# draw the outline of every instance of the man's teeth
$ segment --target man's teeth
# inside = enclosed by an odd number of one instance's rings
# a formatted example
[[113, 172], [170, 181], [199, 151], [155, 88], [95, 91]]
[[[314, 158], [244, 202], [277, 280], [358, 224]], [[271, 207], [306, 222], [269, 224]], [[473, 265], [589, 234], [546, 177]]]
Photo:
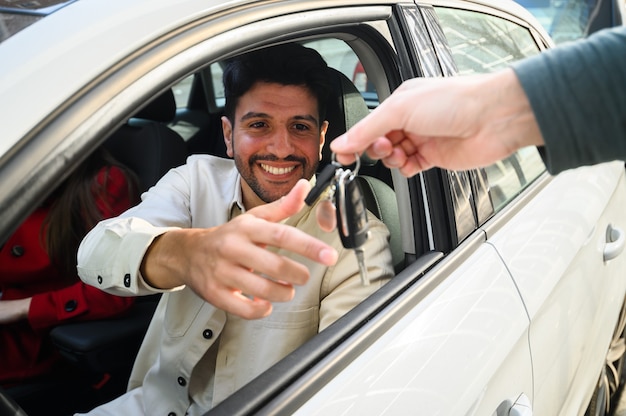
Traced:
[[295, 166], [289, 167], [275, 167], [264, 164], [261, 164], [261, 166], [265, 171], [274, 175], [281, 175], [286, 174], [290, 172], [295, 169]]

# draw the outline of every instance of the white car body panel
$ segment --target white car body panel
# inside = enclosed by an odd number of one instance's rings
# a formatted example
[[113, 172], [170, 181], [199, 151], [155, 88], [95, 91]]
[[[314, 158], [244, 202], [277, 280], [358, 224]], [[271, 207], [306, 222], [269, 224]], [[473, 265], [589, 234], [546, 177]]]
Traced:
[[[603, 259], [608, 224], [612, 224], [626, 231], [626, 219], [623, 210], [626, 205], [626, 186], [623, 163], [617, 162], [565, 172], [555, 177], [547, 187], [507, 224], [489, 239], [505, 261], [518, 286], [531, 320], [530, 338], [535, 378], [536, 414], [573, 415], [586, 403], [599, 373], [626, 289], [626, 253], [605, 263]], [[598, 275], [598, 270], [604, 270], [604, 275]], [[555, 343], [561, 344], [561, 348], [554, 348]], [[569, 385], [568, 380], [574, 380], [574, 384]]]
[[391, 329], [299, 409], [298, 415], [361, 415], [365, 414], [388, 415], [406, 414], [443, 415], [492, 414], [504, 400], [514, 400], [523, 393], [532, 398], [532, 376], [527, 334], [528, 319], [513, 281], [492, 246], [483, 243], [479, 248]]

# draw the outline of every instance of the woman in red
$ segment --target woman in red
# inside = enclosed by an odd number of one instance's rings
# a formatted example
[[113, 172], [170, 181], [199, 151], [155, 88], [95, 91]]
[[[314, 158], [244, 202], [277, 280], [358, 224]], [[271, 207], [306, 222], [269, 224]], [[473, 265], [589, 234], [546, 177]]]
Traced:
[[138, 201], [134, 175], [115, 161], [103, 149], [93, 153], [53, 194], [44, 204], [34, 211], [0, 249], [0, 385], [7, 387], [24, 382], [64, 373], [63, 363], [49, 337], [50, 330], [59, 324], [75, 321], [95, 320], [120, 315], [129, 309], [135, 299], [113, 296], [81, 282], [76, 273], [76, 256], [79, 243], [85, 234], [101, 219], [117, 216]]

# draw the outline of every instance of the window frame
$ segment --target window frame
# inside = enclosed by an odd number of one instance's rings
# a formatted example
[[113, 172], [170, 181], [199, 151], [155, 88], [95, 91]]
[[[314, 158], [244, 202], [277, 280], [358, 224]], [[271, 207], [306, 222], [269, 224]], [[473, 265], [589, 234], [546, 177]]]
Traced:
[[[432, 219], [435, 238], [434, 249], [449, 253], [471, 234], [485, 225], [498, 211], [493, 203], [492, 190], [486, 176], [486, 170], [482, 168], [459, 172], [436, 169], [437, 173], [432, 172], [425, 174], [426, 186], [429, 191], [429, 200]], [[454, 0], [434, 1], [431, 5], [423, 5], [419, 8], [430, 34], [438, 57], [442, 65], [442, 73], [446, 76], [455, 76], [458, 72], [457, 64], [443, 32], [439, 30], [440, 24], [436, 11], [436, 7], [441, 7], [485, 14], [508, 21], [527, 30], [541, 53], [551, 43], [529, 24], [510, 14], [479, 5], [466, 3]], [[518, 196], [524, 193], [529, 186], [528, 185], [498, 210], [509, 208], [521, 209], [517, 206], [525, 201]], [[467, 191], [467, 181], [470, 185], [470, 192]], [[463, 194], [464, 198], [454, 197]]]

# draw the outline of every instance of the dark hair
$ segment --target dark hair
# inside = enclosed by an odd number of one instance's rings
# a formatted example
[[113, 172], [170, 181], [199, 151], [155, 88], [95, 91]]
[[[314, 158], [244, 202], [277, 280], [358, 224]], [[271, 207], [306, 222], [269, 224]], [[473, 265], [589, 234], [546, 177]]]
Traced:
[[139, 201], [138, 181], [134, 173], [118, 162], [105, 149], [101, 148], [92, 153], [80, 166], [73, 171], [51, 197], [51, 207], [43, 224], [42, 233], [45, 229], [45, 246], [51, 262], [69, 280], [76, 278], [76, 258], [79, 245], [83, 238], [98, 222], [104, 218], [97, 205], [97, 200], [106, 201], [103, 195], [107, 190], [107, 174], [103, 183], [99, 183], [96, 178], [99, 171], [104, 167], [116, 166], [123, 171], [128, 183], [128, 193], [131, 205]]
[[254, 84], [260, 81], [285, 85], [297, 85], [307, 87], [317, 99], [320, 122], [325, 120], [327, 100], [331, 92], [328, 66], [320, 54], [316, 51], [296, 43], [287, 43], [246, 53], [229, 60], [223, 74], [223, 80], [226, 100], [225, 109], [225, 115], [234, 123], [235, 110], [239, 100]]

